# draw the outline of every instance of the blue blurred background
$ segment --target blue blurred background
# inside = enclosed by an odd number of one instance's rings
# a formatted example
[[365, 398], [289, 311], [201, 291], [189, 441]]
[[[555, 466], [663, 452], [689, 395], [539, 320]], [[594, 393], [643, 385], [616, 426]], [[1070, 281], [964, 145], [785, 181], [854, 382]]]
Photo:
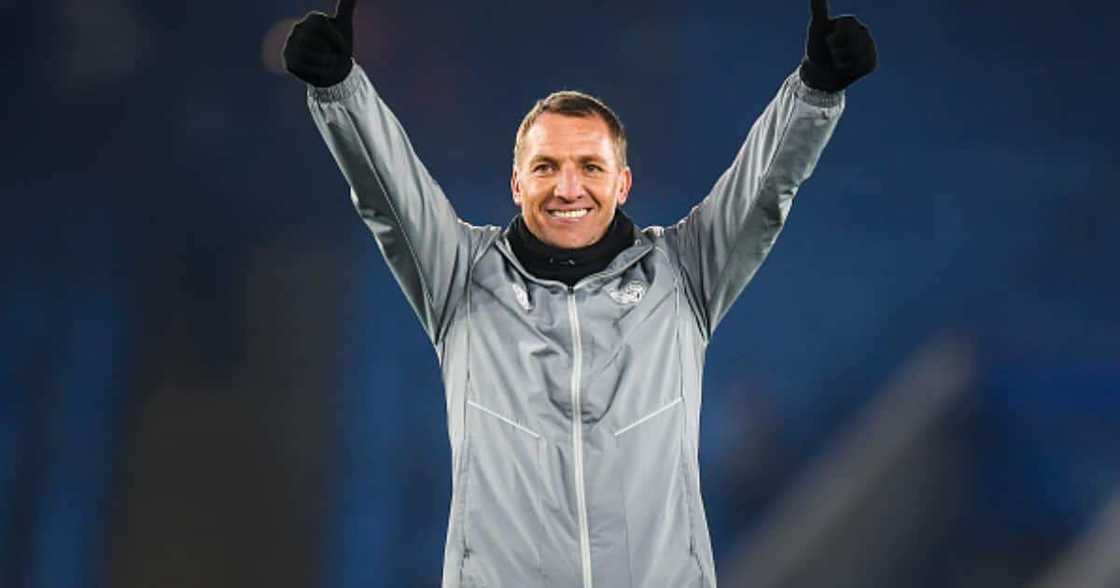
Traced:
[[[137, 586], [438, 586], [450, 493], [450, 453], [436, 356], [349, 201], [347, 186], [309, 118], [303, 84], [283, 73], [279, 53], [290, 25], [309, 10], [332, 10], [331, 2], [282, 0], [218, 3], [52, 0], [9, 4], [2, 182], [5, 215], [0, 333], [0, 587]], [[722, 586], [1120, 586], [1120, 271], [1115, 52], [1117, 9], [1112, 3], [833, 0], [833, 14], [853, 13], [869, 26], [879, 48], [880, 69], [847, 90], [847, 110], [770, 257], [718, 331], [708, 354], [701, 442], [702, 483]], [[589, 91], [610, 103], [628, 126], [635, 183], [627, 211], [638, 224], [671, 224], [703, 196], [803, 53], [809, 2], [446, 3], [388, 0], [359, 3], [355, 53], [465, 220], [504, 226], [514, 214], [507, 181], [515, 127], [536, 98], [563, 87]]]

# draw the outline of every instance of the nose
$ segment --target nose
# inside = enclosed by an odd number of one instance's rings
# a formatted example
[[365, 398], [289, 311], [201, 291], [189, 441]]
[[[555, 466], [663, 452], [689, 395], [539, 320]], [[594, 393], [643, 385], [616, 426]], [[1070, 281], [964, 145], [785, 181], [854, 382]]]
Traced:
[[555, 189], [555, 196], [567, 199], [577, 199], [585, 194], [584, 187], [578, 170], [571, 166], [563, 166], [558, 175], [557, 183]]

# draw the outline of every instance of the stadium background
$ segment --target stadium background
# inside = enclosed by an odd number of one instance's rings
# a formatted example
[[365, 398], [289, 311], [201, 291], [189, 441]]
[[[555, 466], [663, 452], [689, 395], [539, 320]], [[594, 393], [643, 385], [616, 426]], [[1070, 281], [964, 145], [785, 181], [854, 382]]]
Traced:
[[[6, 4], [4, 201], [0, 348], [0, 585], [16, 587], [133, 586], [433, 586], [438, 583], [450, 489], [445, 413], [435, 356], [347, 197], [347, 186], [309, 119], [302, 84], [282, 74], [279, 52], [292, 20], [330, 3], [282, 1], [184, 3], [129, 0], [53, 0]], [[771, 256], [717, 332], [708, 356], [701, 442], [701, 477], [722, 584], [760, 586], [1115, 586], [1120, 584], [1120, 276], [1114, 259], [1120, 250], [1114, 26], [1118, 10], [1107, 2], [832, 1], [832, 14], [853, 13], [869, 25], [880, 50], [880, 69], [848, 90], [847, 110]], [[605, 98], [629, 127], [635, 186], [626, 210], [640, 224], [672, 224], [705, 194], [803, 51], [809, 2], [446, 3], [390, 0], [358, 5], [355, 52], [464, 219], [504, 225], [514, 214], [507, 182], [514, 129], [534, 99], [558, 88], [578, 88]]]

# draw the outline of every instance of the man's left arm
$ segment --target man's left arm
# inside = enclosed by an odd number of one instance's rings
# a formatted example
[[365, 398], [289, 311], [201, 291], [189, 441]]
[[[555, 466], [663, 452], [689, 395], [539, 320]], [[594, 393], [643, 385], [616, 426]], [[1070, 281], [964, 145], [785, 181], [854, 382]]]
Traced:
[[874, 43], [866, 26], [850, 16], [829, 19], [827, 0], [812, 0], [806, 55], [799, 69], [787, 78], [779, 91], [753, 125], [733, 163], [718, 180], [707, 197], [679, 222], [666, 229], [666, 238], [673, 242], [699, 318], [708, 338], [765, 259], [786, 220], [795, 193], [812, 172], [845, 107], [844, 88], [876, 68], [877, 58]]

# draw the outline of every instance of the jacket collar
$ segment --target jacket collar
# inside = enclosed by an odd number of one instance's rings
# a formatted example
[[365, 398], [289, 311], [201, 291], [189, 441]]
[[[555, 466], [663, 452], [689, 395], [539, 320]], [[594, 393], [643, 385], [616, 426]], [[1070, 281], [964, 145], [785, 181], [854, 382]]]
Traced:
[[[632, 245], [621, 252], [601, 271], [584, 277], [570, 289], [574, 290], [594, 281], [608, 279], [625, 270], [653, 250], [653, 243], [638, 227], [637, 223], [633, 223], [631, 231], [634, 240]], [[514, 252], [508, 240], [509, 233], [517, 219], [516, 215], [502, 232], [500, 238], [496, 240], [495, 246], [507, 259], [516, 270], [527, 280], [546, 285], [558, 285], [568, 289], [567, 285], [557, 280], [544, 279], [536, 277], [527, 271]]]

